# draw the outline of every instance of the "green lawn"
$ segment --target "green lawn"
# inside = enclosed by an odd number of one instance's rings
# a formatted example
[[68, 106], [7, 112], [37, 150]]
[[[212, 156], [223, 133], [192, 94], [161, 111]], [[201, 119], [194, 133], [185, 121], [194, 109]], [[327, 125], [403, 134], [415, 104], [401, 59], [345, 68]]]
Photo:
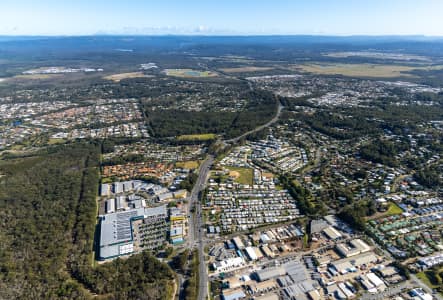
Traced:
[[434, 282], [434, 276], [431, 270], [427, 270], [416, 274], [417, 278], [418, 278], [424, 283], [428, 286], [433, 289], [439, 287], [439, 285]]
[[230, 167], [226, 167], [232, 172], [238, 172], [239, 176], [235, 179], [235, 182], [237, 182], [241, 184], [247, 184], [252, 185], [253, 183], [253, 169], [248, 168]]
[[403, 210], [396, 204], [391, 202], [389, 205], [389, 208], [384, 212], [379, 212], [372, 216], [366, 218], [367, 221], [380, 218], [385, 217], [402, 214], [403, 212]]
[[285, 188], [283, 186], [279, 185], [275, 185], [275, 189], [278, 191], [282, 190]]
[[386, 215], [390, 216], [395, 215], [397, 215], [403, 213], [403, 211], [398, 205], [394, 203], [390, 203], [390, 205], [386, 213]]
[[51, 138], [48, 141], [48, 145], [62, 144], [67, 142], [66, 141], [65, 139]]

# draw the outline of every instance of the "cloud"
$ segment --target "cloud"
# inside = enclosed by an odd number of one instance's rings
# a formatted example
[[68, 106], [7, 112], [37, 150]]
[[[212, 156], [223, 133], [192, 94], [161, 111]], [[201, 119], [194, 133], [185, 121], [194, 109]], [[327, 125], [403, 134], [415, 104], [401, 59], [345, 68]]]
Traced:
[[107, 29], [98, 30], [96, 34], [124, 35], [166, 35], [170, 34], [185, 35], [214, 35], [241, 34], [241, 32], [237, 32], [233, 30], [223, 29], [215, 29], [205, 25], [200, 25], [196, 27], [182, 27], [174, 26], [168, 25], [170, 26], [161, 26], [139, 27], [124, 27], [120, 29]]

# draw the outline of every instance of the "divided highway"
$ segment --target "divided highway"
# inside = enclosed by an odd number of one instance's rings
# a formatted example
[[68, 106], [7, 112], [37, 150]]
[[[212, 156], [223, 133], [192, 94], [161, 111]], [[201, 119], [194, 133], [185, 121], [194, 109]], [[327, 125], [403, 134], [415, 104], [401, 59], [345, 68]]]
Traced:
[[[198, 300], [208, 300], [208, 277], [204, 250], [205, 246], [204, 233], [205, 228], [203, 228], [204, 223], [202, 211], [199, 201], [200, 195], [204, 190], [209, 176], [209, 172], [214, 162], [215, 158], [213, 155], [209, 155], [201, 165], [199, 169], [197, 182], [195, 184], [191, 192], [189, 206], [188, 204], [189, 226], [187, 245], [190, 249], [197, 248], [199, 260], [199, 287]], [[276, 114], [269, 122], [243, 134], [242, 135], [232, 139], [223, 141], [226, 143], [234, 143], [251, 134], [259, 131], [277, 122], [281, 114], [283, 107], [279, 102]]]
[[[204, 231], [202, 227], [204, 223], [199, 198], [205, 187], [209, 176], [209, 171], [214, 161], [214, 156], [208, 155], [207, 159], [202, 163], [199, 169], [198, 178], [191, 193], [189, 205], [189, 213], [190, 217], [189, 224], [188, 242], [190, 248], [197, 247], [199, 260], [199, 287], [198, 300], [204, 300], [208, 298], [208, 278], [206, 265], [204, 257], [204, 248], [205, 246], [203, 237]], [[191, 210], [195, 211], [192, 214]]]

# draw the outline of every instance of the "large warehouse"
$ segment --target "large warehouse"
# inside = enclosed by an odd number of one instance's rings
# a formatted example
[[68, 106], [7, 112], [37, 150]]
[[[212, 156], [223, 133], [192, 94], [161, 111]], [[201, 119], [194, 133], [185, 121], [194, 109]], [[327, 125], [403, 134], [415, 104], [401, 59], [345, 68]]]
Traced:
[[100, 242], [99, 259], [104, 260], [126, 255], [134, 252], [132, 221], [153, 218], [167, 218], [167, 212], [166, 205], [165, 205], [154, 208], [141, 208], [120, 212], [113, 213], [100, 216]]

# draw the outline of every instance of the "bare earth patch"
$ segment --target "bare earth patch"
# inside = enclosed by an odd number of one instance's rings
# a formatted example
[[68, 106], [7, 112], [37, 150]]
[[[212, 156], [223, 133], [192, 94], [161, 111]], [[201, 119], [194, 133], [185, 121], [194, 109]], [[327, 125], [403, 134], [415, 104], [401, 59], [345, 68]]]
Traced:
[[11, 78], [12, 79], [23, 79], [34, 80], [45, 79], [49, 79], [61, 77], [64, 75], [62, 74], [24, 74], [22, 75], [17, 75]]
[[230, 171], [229, 174], [229, 176], [235, 178], [233, 179], [237, 179], [240, 175], [241, 174], [237, 171]]
[[115, 82], [119, 82], [124, 79], [137, 78], [150, 78], [154, 76], [150, 75], [147, 75], [142, 72], [131, 72], [127, 73], [124, 73], [114, 74], [103, 77], [103, 78], [107, 80], [111, 80]]

